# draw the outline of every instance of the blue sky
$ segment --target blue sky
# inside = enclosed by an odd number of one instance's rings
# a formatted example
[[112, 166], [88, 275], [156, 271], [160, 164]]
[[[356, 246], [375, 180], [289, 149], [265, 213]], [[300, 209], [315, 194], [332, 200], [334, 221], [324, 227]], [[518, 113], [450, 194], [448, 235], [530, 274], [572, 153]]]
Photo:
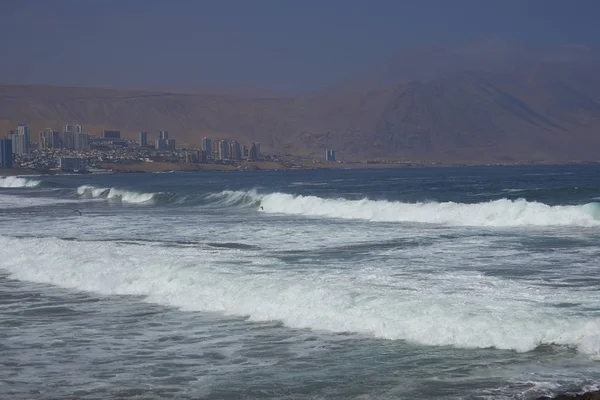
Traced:
[[322, 87], [369, 68], [402, 47], [448, 44], [485, 38], [508, 38], [533, 43], [553, 44], [572, 43], [597, 44], [600, 40], [600, 2], [588, 0], [565, 1], [543, 0], [425, 0], [415, 1], [389, 0], [295, 0], [118, 0], [0, 0], [0, 50], [3, 57], [0, 66], [0, 82], [142, 88], [249, 85], [285, 92], [304, 91]]

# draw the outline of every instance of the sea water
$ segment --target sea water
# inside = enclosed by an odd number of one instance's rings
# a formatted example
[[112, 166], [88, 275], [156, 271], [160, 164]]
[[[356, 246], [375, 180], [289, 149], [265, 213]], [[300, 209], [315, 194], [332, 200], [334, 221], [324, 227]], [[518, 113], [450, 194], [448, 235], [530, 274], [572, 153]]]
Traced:
[[544, 395], [597, 389], [600, 385], [600, 166], [539, 166], [183, 173], [0, 177], [0, 394], [11, 399], [62, 398], [101, 399], [120, 398], [223, 399], [227, 398], [438, 399], [480, 398], [531, 399]]

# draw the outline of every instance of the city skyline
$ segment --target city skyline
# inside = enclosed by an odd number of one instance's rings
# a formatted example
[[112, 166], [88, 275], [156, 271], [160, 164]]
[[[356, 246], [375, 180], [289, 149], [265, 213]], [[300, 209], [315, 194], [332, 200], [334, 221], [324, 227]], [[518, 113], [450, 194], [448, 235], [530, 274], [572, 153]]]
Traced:
[[88, 134], [81, 125], [68, 123], [63, 126], [62, 132], [51, 127], [39, 132], [38, 141], [31, 140], [29, 127], [23, 123], [18, 123], [16, 131], [10, 130], [0, 143], [0, 168], [25, 168], [39, 170], [47, 170], [56, 169], [65, 172], [86, 172], [89, 163], [93, 166], [108, 159], [118, 163], [132, 163], [161, 161], [166, 159], [176, 163], [239, 163], [243, 161], [258, 161], [263, 159], [259, 142], [251, 142], [248, 146], [235, 139], [221, 139], [213, 141], [209, 136], [203, 138], [201, 147], [176, 147], [176, 142], [165, 129], [157, 131], [157, 138], [153, 141], [148, 141], [148, 132], [142, 131], [138, 133], [138, 141], [122, 138], [120, 130], [105, 129], [97, 136]]
[[[20, 150], [13, 154], [28, 154], [34, 143], [38, 149], [66, 149], [80, 151], [90, 150], [89, 138], [100, 139], [114, 142], [119, 140], [121, 145], [125, 145], [126, 141], [121, 135], [121, 131], [113, 129], [104, 129], [96, 136], [84, 131], [82, 125], [66, 123], [63, 127], [62, 132], [51, 127], [39, 132], [37, 141], [32, 141], [29, 126], [24, 123], [18, 123], [16, 131], [8, 130], [5, 135], [5, 139], [14, 140], [14, 136], [21, 136], [28, 139], [17, 142]], [[218, 146], [222, 141], [227, 147], [227, 155], [240, 153], [233, 159], [239, 159], [243, 156], [247, 156], [251, 150], [256, 160], [260, 155], [260, 143], [255, 141], [250, 143], [248, 147], [239, 143], [237, 139], [219, 139], [213, 142], [211, 137], [203, 137], [202, 141], [200, 146], [188, 146], [183, 149], [188, 149], [205, 151], [209, 154], [219, 154]], [[148, 131], [139, 131], [137, 143], [140, 147], [147, 147], [150, 142], [156, 149], [163, 150], [167, 149], [174, 150], [176, 146], [176, 140], [169, 137], [169, 132], [165, 130], [157, 130], [156, 140], [148, 142]], [[240, 147], [234, 153], [232, 147]], [[223, 160], [229, 158], [217, 158]], [[136, 142], [130, 139], [131, 143]]]

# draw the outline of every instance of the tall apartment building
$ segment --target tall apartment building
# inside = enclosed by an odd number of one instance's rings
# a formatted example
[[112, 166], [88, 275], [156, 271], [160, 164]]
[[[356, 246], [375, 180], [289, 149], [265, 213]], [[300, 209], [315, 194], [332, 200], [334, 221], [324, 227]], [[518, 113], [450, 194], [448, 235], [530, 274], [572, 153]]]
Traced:
[[60, 132], [57, 130], [49, 128], [48, 128], [43, 132], [45, 132], [45, 136], [47, 145], [47, 148], [62, 148], [62, 142]]
[[45, 131], [41, 131], [39, 132], [38, 147], [40, 149], [45, 149], [49, 148], [48, 145], [48, 140], [46, 136], [46, 132]]
[[229, 153], [230, 159], [238, 161], [241, 160], [241, 156], [242, 156], [240, 144], [236, 141], [234, 140], [229, 143]]
[[74, 150], [81, 151], [86, 151], [90, 149], [89, 138], [89, 137], [88, 133], [82, 132], [78, 133], [74, 133]]
[[13, 155], [12, 148], [12, 139], [0, 139], [0, 168], [12, 168]]
[[146, 147], [147, 145], [147, 132], [139, 132], [139, 145], [142, 147]]
[[155, 148], [161, 150], [171, 149], [174, 150], [175, 148], [175, 140], [173, 139], [169, 139], [168, 131], [159, 131], [159, 135], [158, 139], [155, 140]]
[[164, 140], [159, 138], [155, 140], [155, 149], [160, 150], [166, 150], [168, 147], [168, 142]]
[[252, 143], [248, 152], [248, 159], [251, 160], [258, 160], [259, 156], [259, 153], [257, 143]]
[[40, 132], [39, 135], [38, 148], [43, 149], [53, 148], [55, 149], [62, 148], [62, 141], [61, 136], [59, 131], [50, 128], [46, 128], [45, 130]]
[[206, 163], [208, 159], [208, 152], [204, 150], [200, 150], [202, 151], [198, 151], [198, 162], [201, 163]]
[[30, 147], [30, 131], [26, 124], [18, 124], [17, 128], [17, 132], [11, 132], [12, 148], [13, 154], [25, 154], [29, 153]]
[[335, 151], [327, 148], [325, 156], [325, 160], [328, 162], [335, 162]]
[[220, 160], [224, 160], [229, 159], [229, 146], [227, 141], [222, 139], [219, 143], [218, 154], [219, 152], [219, 158]]
[[207, 157], [212, 158], [211, 155], [213, 151], [212, 142], [211, 138], [205, 137], [204, 137], [202, 141], [202, 150], [206, 153]]
[[65, 131], [64, 133], [63, 131], [62, 143], [62, 147], [66, 149], [74, 150], [75, 148], [75, 133], [72, 131]]
[[80, 150], [82, 151], [89, 150], [89, 137], [87, 133], [82, 132], [82, 126], [78, 125], [66, 124], [63, 133], [62, 142], [59, 147], [53, 144], [54, 148], [63, 148], [73, 150]]

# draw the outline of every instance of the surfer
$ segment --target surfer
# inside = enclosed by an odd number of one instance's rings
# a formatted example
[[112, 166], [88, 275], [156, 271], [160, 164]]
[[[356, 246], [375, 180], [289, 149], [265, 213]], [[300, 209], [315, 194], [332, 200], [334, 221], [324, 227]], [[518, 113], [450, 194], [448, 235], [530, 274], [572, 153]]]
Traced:
[[263, 205], [262, 207], [261, 205], [260, 210], [264, 210]]
[[79, 217], [80, 216], [82, 215], [81, 211], [80, 211], [77, 209], [76, 209], [72, 212], [77, 213], [78, 213]]

